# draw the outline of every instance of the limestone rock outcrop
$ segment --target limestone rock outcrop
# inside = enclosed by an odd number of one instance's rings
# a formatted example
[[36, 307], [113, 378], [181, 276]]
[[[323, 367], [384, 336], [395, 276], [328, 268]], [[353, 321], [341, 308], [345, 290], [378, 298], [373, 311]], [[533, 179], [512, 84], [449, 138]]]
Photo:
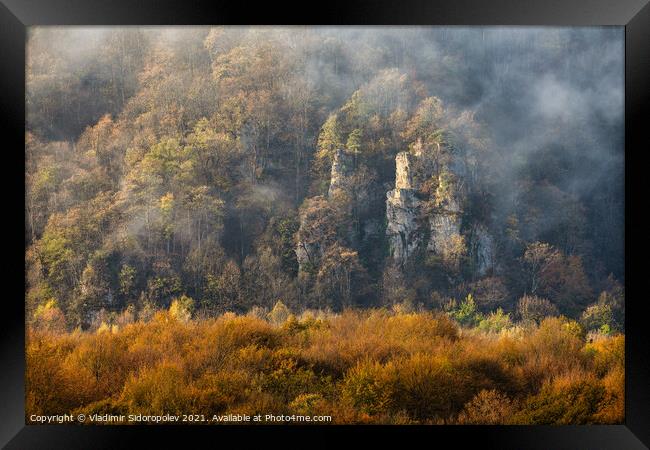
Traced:
[[427, 245], [427, 249], [431, 254], [443, 255], [448, 251], [449, 245], [454, 237], [460, 235], [460, 218], [458, 213], [444, 213], [434, 214], [429, 217], [429, 222], [430, 232], [429, 241]]
[[414, 157], [409, 152], [399, 152], [396, 157], [396, 175], [395, 190], [405, 189], [406, 190], [413, 190], [414, 188], [413, 184], [412, 163]]
[[[486, 271], [492, 258], [493, 246], [486, 228], [481, 228], [471, 236], [462, 236], [463, 209], [466, 197], [461, 166], [450, 153], [445, 151], [436, 153], [423, 151], [416, 145], [413, 152], [401, 152], [396, 155], [395, 189], [388, 191], [386, 203], [387, 227], [386, 232], [392, 257], [398, 265], [403, 265], [419, 248], [430, 255], [442, 257], [443, 260], [471, 243], [474, 257], [481, 259], [477, 265], [481, 271]], [[472, 238], [478, 239], [474, 245]]]
[[465, 171], [462, 163], [449, 152], [437, 153], [424, 152], [416, 145], [413, 152], [401, 152], [396, 155], [395, 188], [387, 192], [386, 207], [387, 226], [386, 230], [391, 256], [398, 265], [403, 265], [419, 248], [428, 255], [440, 257], [444, 261], [450, 261], [460, 253], [467, 255], [470, 259], [475, 275], [482, 276], [495, 267], [495, 242], [487, 227], [479, 223], [464, 223], [464, 209], [466, 202]]
[[471, 239], [472, 244], [470, 249], [472, 261], [474, 261], [476, 274], [479, 276], [487, 275], [488, 271], [495, 269], [496, 265], [496, 251], [494, 238], [492, 236], [484, 225], [479, 224], [473, 227]]
[[387, 193], [386, 209], [387, 217], [387, 227], [386, 231], [389, 241], [389, 245], [393, 258], [399, 263], [405, 262], [417, 249], [421, 243], [421, 233], [419, 221], [421, 203], [417, 198], [413, 189], [405, 189], [397, 188]]
[[396, 155], [396, 168], [395, 189], [387, 192], [386, 206], [387, 224], [386, 232], [392, 257], [399, 265], [407, 261], [422, 244], [424, 235], [422, 226], [423, 214], [423, 203], [418, 196], [419, 187], [414, 180], [414, 166], [418, 157], [408, 152], [401, 152]]
[[[297, 234], [295, 252], [300, 272], [313, 269], [318, 266], [321, 259], [328, 246], [335, 240], [338, 225], [336, 221], [338, 216], [336, 208], [336, 203], [331, 201], [339, 194], [344, 193], [350, 194], [351, 186], [350, 178], [354, 172], [354, 165], [353, 156], [344, 150], [338, 148], [334, 154], [331, 169], [330, 183], [327, 196], [318, 196], [306, 199], [301, 208], [299, 229]], [[350, 232], [349, 241], [355, 243], [355, 236]]]

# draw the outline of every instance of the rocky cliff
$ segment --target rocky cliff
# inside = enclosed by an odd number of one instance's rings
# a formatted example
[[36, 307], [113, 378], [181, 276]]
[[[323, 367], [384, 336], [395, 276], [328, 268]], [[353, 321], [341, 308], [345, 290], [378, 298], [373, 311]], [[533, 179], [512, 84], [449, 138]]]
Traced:
[[395, 261], [402, 264], [418, 249], [422, 240], [422, 235], [420, 223], [422, 202], [417, 198], [413, 183], [411, 164], [414, 156], [406, 152], [400, 152], [396, 158], [396, 179], [395, 188], [387, 193], [386, 207], [387, 223], [386, 233], [389, 241], [390, 252]]
[[[335, 222], [338, 215], [332, 199], [343, 193], [350, 194], [351, 186], [350, 178], [354, 171], [354, 163], [352, 155], [341, 149], [337, 149], [333, 156], [330, 180], [327, 197], [317, 196], [306, 200], [300, 214], [300, 226], [298, 231], [295, 252], [300, 272], [309, 271], [317, 268], [325, 250], [335, 239], [337, 225]], [[354, 236], [348, 236], [348, 240], [354, 242]]]
[[[412, 151], [397, 153], [395, 160], [395, 188], [386, 192], [386, 236], [391, 257], [398, 266], [402, 266], [417, 253], [427, 258], [433, 257], [449, 267], [457, 267], [460, 260], [468, 260], [474, 274], [480, 276], [485, 274], [494, 266], [495, 254], [493, 239], [487, 227], [466, 217], [467, 191], [463, 166], [448, 150], [439, 147], [434, 151], [423, 151], [417, 144]], [[344, 240], [352, 248], [373, 245], [381, 245], [380, 222], [376, 216], [366, 215], [363, 220], [358, 220], [370, 193], [377, 192], [377, 186], [370, 190], [354, 184], [353, 177], [355, 169], [352, 155], [340, 149], [334, 153], [327, 197], [314, 197], [305, 202], [300, 217], [300, 224], [295, 249], [300, 271], [311, 270], [317, 267], [325, 249], [337, 237]], [[348, 216], [347, 232], [334, 218]], [[338, 203], [339, 194], [347, 194], [347, 200]], [[353, 226], [356, 213], [357, 225]]]
[[474, 270], [477, 275], [482, 276], [495, 269], [497, 265], [496, 252], [496, 245], [493, 237], [485, 226], [481, 224], [478, 224], [473, 227], [470, 240], [471, 244], [470, 251], [471, 260], [474, 264]]
[[396, 157], [395, 189], [387, 192], [386, 207], [387, 227], [386, 231], [391, 256], [396, 263], [401, 266], [419, 249], [424, 250], [428, 256], [437, 256], [443, 261], [457, 260], [462, 255], [468, 256], [475, 273], [481, 276], [494, 266], [494, 242], [486, 226], [474, 223], [464, 224], [463, 219], [467, 196], [462, 165], [448, 152], [444, 150], [435, 154], [424, 152], [416, 145], [413, 152], [399, 152]]

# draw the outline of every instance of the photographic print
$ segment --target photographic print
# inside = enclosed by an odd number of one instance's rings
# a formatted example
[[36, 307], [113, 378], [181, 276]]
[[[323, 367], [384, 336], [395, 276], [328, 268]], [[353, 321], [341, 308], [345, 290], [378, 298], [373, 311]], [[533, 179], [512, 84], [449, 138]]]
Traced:
[[26, 424], [139, 425], [143, 424], [534, 425], [623, 424], [625, 419], [624, 85], [625, 27], [439, 26], [29, 26], [26, 47], [25, 222]]

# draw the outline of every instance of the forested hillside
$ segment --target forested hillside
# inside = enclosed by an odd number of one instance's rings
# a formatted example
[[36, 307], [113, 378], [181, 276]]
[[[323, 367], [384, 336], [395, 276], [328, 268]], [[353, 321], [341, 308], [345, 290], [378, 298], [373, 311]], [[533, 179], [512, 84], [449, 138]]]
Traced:
[[619, 29], [415, 28], [66, 28], [32, 28], [27, 49], [26, 220], [27, 322], [36, 328], [93, 330], [128, 318], [146, 320], [173, 303], [191, 303], [195, 318], [270, 309], [279, 301], [294, 311], [394, 307], [445, 311], [460, 322], [499, 311], [523, 322], [562, 314], [605, 334], [623, 330], [624, 302], [623, 203], [623, 34]]
[[125, 415], [188, 415], [213, 424], [215, 415], [291, 415], [328, 417], [332, 423], [449, 424], [558, 424], [621, 423], [624, 418], [624, 268], [623, 31], [618, 28], [533, 28], [131, 27], [117, 28], [31, 27], [27, 48], [25, 249], [26, 253], [26, 419], [29, 424], [60, 414], [115, 417], [115, 423], [135, 423]]

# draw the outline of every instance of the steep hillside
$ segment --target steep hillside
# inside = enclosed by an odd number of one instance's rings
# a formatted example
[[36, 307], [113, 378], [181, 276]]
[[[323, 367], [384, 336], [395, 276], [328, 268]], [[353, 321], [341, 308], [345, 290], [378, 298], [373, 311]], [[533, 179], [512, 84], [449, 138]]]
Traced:
[[197, 315], [213, 316], [226, 312], [244, 313], [255, 307], [269, 310], [280, 300], [296, 311], [409, 305], [425, 310], [452, 311], [469, 298], [486, 314], [499, 308], [517, 318], [562, 314], [577, 319], [588, 329], [622, 330], [624, 313], [622, 91], [621, 33], [614, 29], [402, 28], [151, 28], [34, 28], [28, 42], [26, 166], [26, 243], [28, 323], [43, 323], [43, 314], [61, 314], [67, 329], [95, 330], [127, 311], [145, 319], [180, 298], [191, 298]]

